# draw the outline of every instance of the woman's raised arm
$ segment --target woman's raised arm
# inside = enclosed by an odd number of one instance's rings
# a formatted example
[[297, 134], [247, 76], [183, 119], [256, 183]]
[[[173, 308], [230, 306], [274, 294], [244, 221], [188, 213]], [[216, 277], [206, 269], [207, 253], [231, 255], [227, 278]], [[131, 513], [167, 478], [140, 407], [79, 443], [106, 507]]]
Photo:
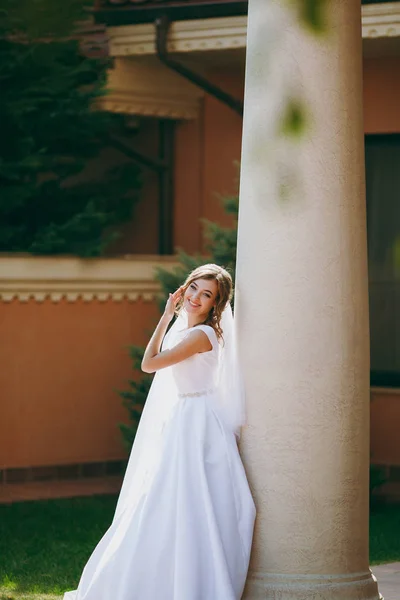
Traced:
[[206, 352], [212, 348], [211, 344], [206, 334], [200, 330], [194, 331], [181, 342], [171, 349], [160, 352], [162, 342], [170, 322], [174, 316], [177, 303], [181, 297], [183, 288], [179, 288], [174, 294], [170, 294], [163, 314], [146, 348], [141, 365], [142, 371], [148, 373], [152, 373], [158, 370], [172, 365], [182, 361], [199, 352]]

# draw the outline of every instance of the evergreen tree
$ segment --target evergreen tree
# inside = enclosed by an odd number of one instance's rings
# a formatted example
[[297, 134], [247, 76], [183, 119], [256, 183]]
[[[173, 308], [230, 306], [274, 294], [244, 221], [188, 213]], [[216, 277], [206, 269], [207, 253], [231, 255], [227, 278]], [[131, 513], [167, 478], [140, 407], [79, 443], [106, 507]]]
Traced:
[[159, 267], [156, 272], [156, 277], [159, 281], [162, 289], [161, 306], [163, 307], [169, 294], [175, 291], [182, 283], [190, 271], [207, 261], [223, 266], [230, 272], [233, 278], [235, 274], [237, 235], [238, 205], [238, 195], [219, 197], [226, 213], [232, 216], [233, 223], [231, 227], [222, 227], [217, 223], [204, 219], [203, 220], [206, 243], [206, 257], [199, 254], [194, 256], [189, 255], [183, 252], [179, 253], [179, 260], [180, 264], [171, 272]]
[[119, 129], [121, 117], [93, 110], [93, 104], [104, 92], [109, 59], [88, 57], [83, 54], [81, 41], [75, 33], [77, 20], [87, 18], [82, 0], [73, 0], [61, 3], [50, 0], [2, 0], [0, 18], [0, 252], [27, 252], [39, 254], [69, 253], [84, 256], [99, 255], [115, 236], [111, 231], [113, 227], [130, 218], [139, 185], [138, 170], [131, 164], [112, 168], [89, 180], [82, 174], [89, 160], [97, 156], [109, 137], [110, 131]]
[[[179, 264], [172, 272], [161, 268], [157, 269], [156, 276], [161, 285], [162, 293], [160, 300], [160, 310], [163, 310], [168, 294], [176, 290], [182, 283], [190, 271], [207, 261], [226, 267], [234, 278], [235, 273], [237, 232], [238, 202], [238, 195], [221, 198], [225, 211], [233, 216], [233, 227], [222, 227], [216, 223], [203, 219], [205, 230], [207, 257], [198, 254], [192, 257], [184, 252], [179, 253]], [[130, 353], [136, 377], [129, 381], [129, 389], [118, 393], [123, 399], [123, 403], [128, 412], [129, 420], [128, 424], [120, 424], [123, 440], [126, 446], [130, 448], [133, 442], [142, 411], [146, 400], [153, 376], [141, 373], [140, 367], [144, 351], [143, 347], [131, 346]]]

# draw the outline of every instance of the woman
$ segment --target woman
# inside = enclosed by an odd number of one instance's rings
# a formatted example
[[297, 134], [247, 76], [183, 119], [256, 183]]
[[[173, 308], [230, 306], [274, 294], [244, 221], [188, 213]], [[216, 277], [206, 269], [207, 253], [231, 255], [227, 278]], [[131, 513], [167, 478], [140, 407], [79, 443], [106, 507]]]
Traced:
[[[254, 525], [255, 509], [237, 446], [237, 436], [244, 421], [244, 398], [237, 361], [231, 308], [232, 280], [228, 272], [217, 265], [209, 264], [195, 269], [180, 288], [169, 296], [164, 312], [146, 349], [142, 363], [143, 371], [156, 374], [149, 393], [132, 450], [112, 525], [97, 546], [85, 567], [77, 591], [66, 593], [63, 600], [237, 600], [241, 598], [247, 573]], [[167, 334], [167, 328], [177, 312], [177, 319]]]

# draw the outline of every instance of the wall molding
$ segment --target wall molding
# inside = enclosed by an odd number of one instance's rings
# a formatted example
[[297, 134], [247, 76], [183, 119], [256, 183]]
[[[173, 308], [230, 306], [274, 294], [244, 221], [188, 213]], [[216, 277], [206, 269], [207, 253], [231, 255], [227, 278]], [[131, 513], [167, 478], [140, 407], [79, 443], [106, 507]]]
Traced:
[[204, 92], [174, 72], [167, 68], [154, 56], [144, 57], [120, 57], [115, 59], [115, 67], [108, 72], [108, 94], [99, 99], [97, 103], [103, 110], [125, 114], [133, 114], [147, 116], [180, 119], [194, 119], [198, 117]]
[[363, 39], [378, 38], [385, 38], [400, 37], [400, 2], [393, 2], [389, 3], [362, 5], [362, 35]]
[[[175, 22], [171, 24], [168, 42], [168, 51], [174, 53], [185, 53], [246, 48], [247, 16], [235, 16], [233, 17], [201, 19]], [[139, 56], [156, 54], [155, 41], [155, 28], [153, 23], [121, 26], [106, 28], [109, 40], [109, 49], [111, 56]], [[370, 4], [362, 6], [362, 38], [391, 37], [400, 36], [400, 2], [389, 2], [391, 3]]]
[[171, 270], [179, 263], [175, 257], [145, 256], [129, 256], [121, 258], [104, 258], [82, 259], [74, 257], [38, 257], [27, 255], [0, 255], [0, 302], [6, 303], [16, 300], [24, 302], [31, 300], [42, 302], [49, 299], [53, 302], [59, 302], [64, 299], [71, 303], [80, 299], [86, 302], [97, 300], [103, 302], [110, 300], [119, 302], [125, 299], [134, 302], [138, 300], [153, 301], [160, 294], [160, 286], [154, 277], [155, 268], [161, 266]]
[[109, 95], [101, 99], [96, 105], [99, 109], [114, 113], [130, 115], [129, 114], [151, 117], [190, 120], [196, 119], [199, 116], [200, 104], [196, 99], [192, 100], [188, 98], [185, 102], [180, 97], [168, 97], [155, 94], [150, 94], [117, 90], [113, 90]]
[[[108, 73], [108, 94], [96, 103], [101, 109], [116, 113], [189, 120], [199, 118], [204, 92], [162, 64], [158, 59], [155, 46], [156, 36], [154, 23], [146, 23], [107, 28], [110, 55], [115, 58], [115, 66]], [[197, 69], [218, 62], [219, 58], [223, 59], [222, 64], [235, 65], [244, 59], [246, 46], [247, 28], [247, 16], [236, 16], [232, 17], [203, 19], [172, 22], [168, 37], [168, 49], [171, 54], [194, 61]], [[390, 3], [362, 5], [362, 33], [365, 55], [388, 52], [388, 45], [398, 45], [396, 38], [400, 38], [400, 1]]]
[[[173, 22], [170, 27], [168, 39], [168, 51], [174, 53], [231, 49], [246, 47], [247, 24], [247, 16], [203, 19]], [[156, 54], [155, 39], [155, 27], [153, 23], [141, 24], [106, 28], [109, 39], [109, 50], [111, 56], [132, 56]]]

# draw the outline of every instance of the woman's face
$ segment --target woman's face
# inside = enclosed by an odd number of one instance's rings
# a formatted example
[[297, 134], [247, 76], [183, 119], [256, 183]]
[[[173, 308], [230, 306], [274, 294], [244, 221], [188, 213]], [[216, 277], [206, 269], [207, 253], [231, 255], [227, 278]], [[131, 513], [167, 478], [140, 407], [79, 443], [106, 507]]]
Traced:
[[218, 286], [216, 280], [195, 279], [188, 287], [184, 295], [184, 307], [188, 313], [198, 316], [200, 321], [206, 319], [210, 311], [215, 304], [218, 292]]

